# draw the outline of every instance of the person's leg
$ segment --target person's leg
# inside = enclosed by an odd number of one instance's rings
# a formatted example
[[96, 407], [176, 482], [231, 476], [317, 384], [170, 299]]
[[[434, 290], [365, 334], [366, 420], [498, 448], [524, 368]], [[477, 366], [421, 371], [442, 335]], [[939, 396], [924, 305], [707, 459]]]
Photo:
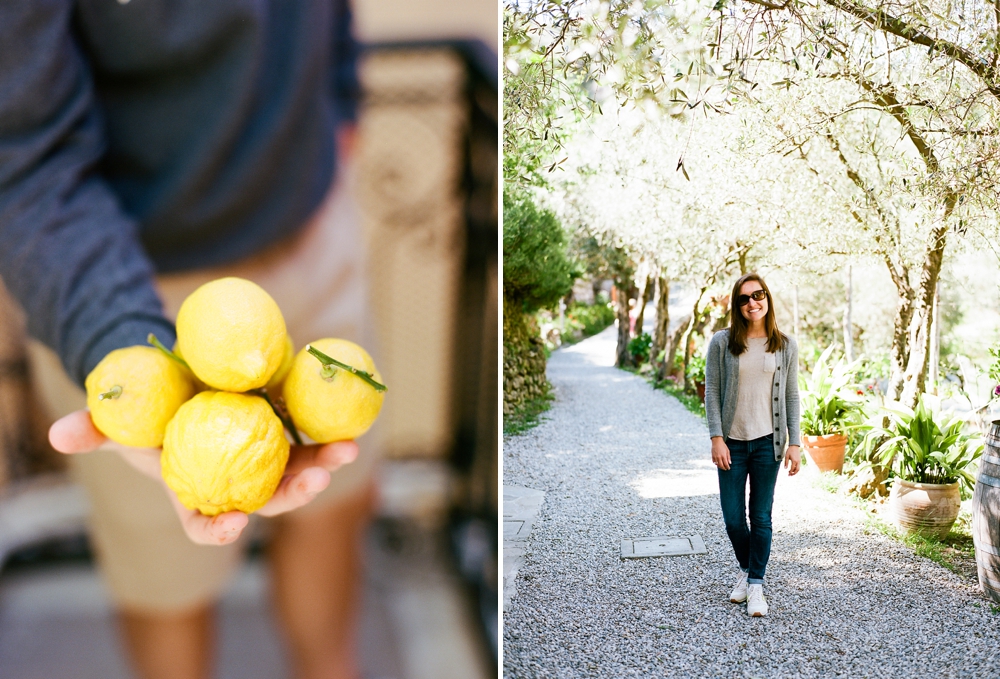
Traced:
[[747, 441], [727, 440], [731, 458], [729, 470], [718, 469], [721, 506], [726, 529], [741, 569], [745, 571], [750, 567], [750, 533], [747, 524], [745, 496], [748, 475], [747, 456]]
[[277, 606], [291, 650], [296, 679], [356, 679], [360, 676], [356, 646], [361, 588], [361, 564], [363, 533], [371, 515], [373, 500], [372, 485], [368, 484], [352, 494], [312, 512], [295, 512], [279, 517], [269, 548]]
[[189, 611], [168, 613], [149, 613], [125, 610], [120, 611], [119, 617], [126, 646], [138, 675], [144, 679], [208, 679], [212, 673], [214, 634], [213, 608], [209, 606], [200, 606]]
[[750, 484], [749, 513], [750, 527], [748, 584], [763, 584], [766, 567], [770, 553], [772, 537], [772, 528], [771, 517], [774, 493], [778, 472], [782, 463], [774, 459], [774, 447], [771, 437], [754, 440], [750, 447], [749, 460], [749, 478]]

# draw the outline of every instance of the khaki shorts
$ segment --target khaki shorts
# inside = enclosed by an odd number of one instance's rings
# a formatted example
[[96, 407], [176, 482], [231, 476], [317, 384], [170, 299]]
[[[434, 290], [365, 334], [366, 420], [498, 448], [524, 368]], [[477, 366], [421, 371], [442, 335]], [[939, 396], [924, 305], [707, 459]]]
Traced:
[[[160, 611], [182, 610], [217, 599], [240, 563], [247, 538], [223, 547], [195, 545], [187, 538], [160, 484], [137, 471], [112, 450], [104, 449], [70, 457], [70, 472], [87, 490], [91, 503], [90, 528], [96, 554], [117, 605], [133, 610]], [[202, 284], [223, 276], [236, 276], [255, 281], [275, 299], [281, 309], [296, 349], [322, 337], [338, 337], [357, 342], [377, 356], [367, 302], [362, 234], [352, 197], [348, 172], [342, 174], [308, 225], [291, 239], [240, 263], [205, 270], [160, 276], [155, 280], [169, 318], [174, 319], [184, 298]], [[31, 342], [28, 351], [34, 389], [52, 421], [85, 406], [85, 394], [66, 375], [55, 353], [37, 342]], [[379, 455], [377, 425], [360, 440], [361, 453], [356, 461], [332, 473], [330, 486], [300, 512], [314, 511], [362, 490], [372, 479]]]

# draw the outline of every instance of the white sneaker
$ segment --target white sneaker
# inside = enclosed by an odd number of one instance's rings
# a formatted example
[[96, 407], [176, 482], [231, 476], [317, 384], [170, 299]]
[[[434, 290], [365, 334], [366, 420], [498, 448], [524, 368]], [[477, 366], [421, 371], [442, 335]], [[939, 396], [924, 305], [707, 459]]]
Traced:
[[748, 574], [740, 569], [739, 578], [730, 595], [730, 601], [734, 603], [741, 603], [747, 600], [747, 580]]
[[763, 589], [761, 584], [750, 584], [747, 589], [747, 612], [749, 616], [756, 617], [762, 617], [767, 615], [768, 609], [768, 605], [763, 594]]

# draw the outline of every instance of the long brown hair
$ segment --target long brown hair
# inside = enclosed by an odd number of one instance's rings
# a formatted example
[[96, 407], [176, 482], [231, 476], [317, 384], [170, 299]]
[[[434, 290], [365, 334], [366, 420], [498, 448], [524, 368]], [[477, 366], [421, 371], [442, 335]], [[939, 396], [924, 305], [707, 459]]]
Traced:
[[749, 327], [749, 322], [743, 315], [737, 301], [742, 286], [749, 281], [755, 281], [759, 283], [766, 294], [768, 303], [768, 309], [765, 315], [764, 324], [768, 340], [767, 352], [773, 353], [785, 348], [786, 337], [778, 330], [773, 301], [768, 288], [762, 277], [755, 272], [750, 272], [743, 275], [735, 282], [730, 299], [730, 322], [728, 346], [731, 353], [738, 356], [747, 351], [747, 335]]

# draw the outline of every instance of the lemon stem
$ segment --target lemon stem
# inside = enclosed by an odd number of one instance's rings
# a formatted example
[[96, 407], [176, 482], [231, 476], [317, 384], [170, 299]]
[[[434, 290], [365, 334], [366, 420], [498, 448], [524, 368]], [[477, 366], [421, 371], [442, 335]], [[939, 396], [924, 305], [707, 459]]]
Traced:
[[264, 388], [252, 390], [252, 392], [262, 397], [270, 406], [275, 414], [290, 433], [295, 443], [300, 446], [304, 445], [299, 433], [290, 415], [284, 405], [283, 399], [279, 397], [277, 403], [271, 400], [270, 396]]
[[387, 390], [386, 386], [376, 381], [370, 373], [355, 368], [330, 357], [308, 344], [306, 347], [307, 352], [314, 356], [325, 366], [335, 366], [348, 371], [357, 376], [374, 387], [377, 391], [382, 392]]
[[181, 365], [190, 370], [190, 366], [183, 359], [167, 348], [159, 341], [153, 333], [150, 333], [147, 338], [147, 341], [152, 345], [164, 353], [170, 358], [177, 362]]
[[115, 385], [109, 391], [98, 394], [98, 400], [100, 401], [112, 399], [116, 399], [123, 393], [123, 389], [120, 385]]

